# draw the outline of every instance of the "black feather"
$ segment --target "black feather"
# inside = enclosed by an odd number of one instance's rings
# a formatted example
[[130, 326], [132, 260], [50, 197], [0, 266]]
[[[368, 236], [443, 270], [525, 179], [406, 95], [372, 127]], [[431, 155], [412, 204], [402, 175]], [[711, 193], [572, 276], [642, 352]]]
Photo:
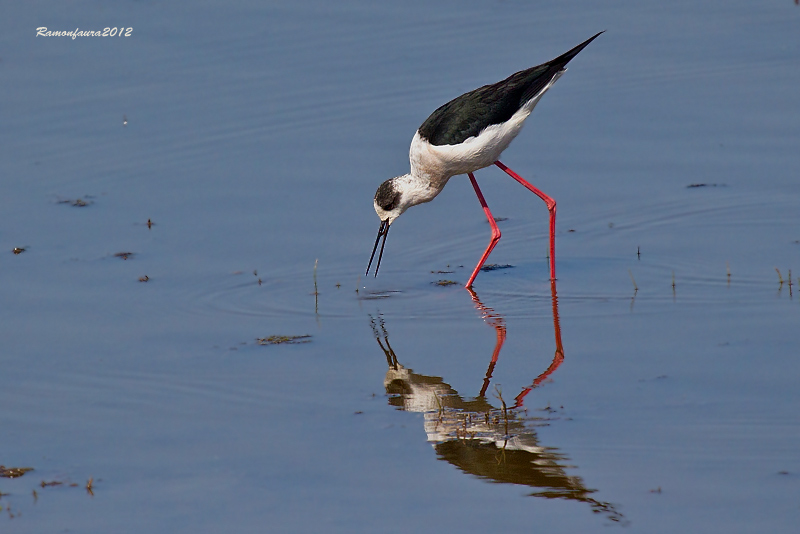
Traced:
[[470, 137], [476, 136], [489, 125], [505, 123], [526, 103], [537, 94], [560, 72], [564, 69], [565, 65], [593, 40], [603, 32], [599, 33], [551, 61], [516, 73], [497, 83], [484, 86], [464, 94], [445, 104], [432, 113], [419, 129], [420, 136], [434, 145], [457, 145]]
[[378, 206], [380, 206], [384, 211], [392, 211], [396, 206], [400, 196], [399, 192], [394, 187], [393, 181], [390, 179], [382, 183], [377, 190], [374, 199]]

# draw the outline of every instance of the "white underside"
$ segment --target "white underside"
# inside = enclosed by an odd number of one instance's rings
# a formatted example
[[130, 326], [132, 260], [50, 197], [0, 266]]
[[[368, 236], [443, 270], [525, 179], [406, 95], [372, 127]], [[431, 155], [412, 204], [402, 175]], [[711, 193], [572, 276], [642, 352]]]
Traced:
[[531, 113], [541, 97], [558, 79], [564, 73], [563, 69], [534, 97], [515, 113], [506, 123], [488, 126], [476, 136], [469, 138], [457, 145], [433, 145], [421, 138], [418, 131], [412, 140], [410, 151], [411, 174], [408, 182], [416, 182], [411, 188], [419, 189], [419, 193], [427, 197], [421, 202], [429, 201], [439, 193], [452, 176], [469, 173], [492, 165], [520, 132], [525, 120]]

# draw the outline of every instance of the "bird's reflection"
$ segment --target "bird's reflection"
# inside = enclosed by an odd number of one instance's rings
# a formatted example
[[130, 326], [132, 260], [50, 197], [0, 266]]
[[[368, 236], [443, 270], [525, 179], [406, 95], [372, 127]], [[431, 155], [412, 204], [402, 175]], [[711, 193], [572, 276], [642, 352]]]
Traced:
[[614, 522], [625, 522], [623, 517], [611, 503], [598, 501], [590, 496], [595, 490], [586, 487], [580, 477], [567, 474], [568, 458], [556, 448], [541, 446], [534, 428], [548, 423], [546, 417], [529, 417], [522, 407], [524, 398], [559, 367], [564, 358], [559, 319], [555, 281], [551, 283], [552, 307], [555, 341], [555, 355], [549, 367], [540, 374], [509, 403], [496, 386], [490, 396], [500, 405], [495, 407], [487, 397], [491, 378], [506, 336], [506, 323], [501, 315], [483, 303], [474, 291], [469, 292], [484, 321], [495, 329], [496, 343], [478, 396], [470, 398], [463, 397], [441, 378], [417, 373], [401, 365], [389, 341], [384, 316], [371, 317], [372, 330], [387, 360], [388, 369], [384, 382], [390, 404], [404, 410], [424, 414], [424, 425], [428, 441], [432, 443], [438, 456], [465, 472], [495, 483], [508, 483], [528, 486], [534, 490], [530, 495], [538, 497], [568, 499], [588, 503], [594, 513], [601, 513]]

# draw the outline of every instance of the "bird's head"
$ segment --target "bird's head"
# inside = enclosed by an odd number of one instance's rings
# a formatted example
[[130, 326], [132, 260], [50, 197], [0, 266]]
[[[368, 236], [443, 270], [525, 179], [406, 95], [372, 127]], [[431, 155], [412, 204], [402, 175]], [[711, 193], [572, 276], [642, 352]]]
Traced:
[[403, 192], [401, 177], [397, 177], [385, 181], [378, 188], [374, 197], [374, 208], [381, 222], [378, 233], [366, 273], [368, 273], [380, 240], [383, 235], [383, 240], [376, 267], [375, 274], [376, 277], [380, 265], [388, 231], [390, 226], [394, 220], [402, 214], [412, 203], [407, 201]]
[[380, 220], [385, 221], [390, 224], [398, 217], [409, 207], [404, 200], [403, 189], [398, 178], [392, 178], [382, 183], [378, 188], [374, 197], [374, 208]]

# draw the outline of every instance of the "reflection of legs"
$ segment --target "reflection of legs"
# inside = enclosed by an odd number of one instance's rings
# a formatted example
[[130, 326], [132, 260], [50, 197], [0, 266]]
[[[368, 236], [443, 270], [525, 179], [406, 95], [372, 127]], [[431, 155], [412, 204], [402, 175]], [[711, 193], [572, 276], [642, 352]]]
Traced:
[[493, 372], [506, 337], [506, 327], [503, 317], [498, 314], [492, 309], [487, 307], [482, 303], [477, 295], [471, 288], [467, 288], [477, 308], [481, 312], [483, 320], [496, 330], [496, 342], [490, 363], [485, 376], [483, 385], [478, 397], [484, 397], [489, 385]]
[[486, 215], [492, 230], [492, 236], [489, 244], [467, 283], [465, 288], [470, 288], [482, 266], [501, 237], [501, 233], [491, 213], [474, 176], [473, 173], [469, 173], [468, 175], [481, 205]]
[[[504, 171], [510, 176], [539, 197], [545, 202], [549, 211], [550, 227], [550, 276], [553, 281], [556, 279], [555, 272], [555, 230], [556, 204], [555, 200], [519, 176], [519, 175], [499, 161], [494, 164]], [[477, 187], [473, 179], [473, 186]]]
[[546, 379], [560, 366], [564, 359], [564, 351], [562, 341], [560, 326], [556, 286], [555, 280], [551, 280], [551, 286], [552, 308], [556, 348], [553, 360], [548, 369], [537, 377], [530, 386], [524, 388], [520, 394], [515, 399], [515, 403], [514, 408], [521, 407], [525, 396], [534, 388], [540, 385]]
[[398, 363], [396, 355], [390, 345], [388, 339], [388, 332], [386, 331], [385, 324], [382, 317], [378, 317], [379, 326], [382, 332], [385, 345], [381, 342], [381, 333], [378, 332], [378, 326], [376, 323], [375, 319], [370, 316], [370, 323], [377, 342], [386, 356], [388, 365], [392, 369], [397, 370], [398, 366]]
[[500, 323], [501, 324], [492, 324], [496, 330], [496, 344], [493, 352], [491, 361], [488, 368], [485, 376], [483, 385], [479, 394], [479, 397], [484, 397], [488, 388], [499, 354], [506, 338], [506, 329], [504, 324]]

